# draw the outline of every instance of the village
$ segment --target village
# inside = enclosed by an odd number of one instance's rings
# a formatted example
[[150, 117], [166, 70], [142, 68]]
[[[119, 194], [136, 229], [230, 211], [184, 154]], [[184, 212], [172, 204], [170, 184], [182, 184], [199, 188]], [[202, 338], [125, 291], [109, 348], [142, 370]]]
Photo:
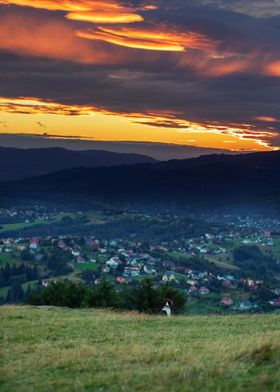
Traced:
[[[19, 301], [33, 289], [48, 286], [51, 282], [66, 279], [89, 285], [97, 285], [104, 276], [119, 289], [124, 285], [137, 285], [142, 278], [150, 277], [156, 286], [167, 284], [182, 290], [187, 299], [187, 308], [189, 313], [253, 312], [272, 311], [280, 309], [280, 266], [279, 262], [280, 250], [280, 237], [275, 226], [274, 231], [242, 230], [248, 226], [243, 224], [215, 234], [210, 233], [190, 238], [180, 238], [168, 241], [140, 240], [136, 238], [125, 238], [107, 239], [94, 236], [77, 236], [61, 235], [57, 236], [4, 238], [0, 239], [0, 292], [1, 302]], [[255, 269], [250, 254], [251, 250], [255, 251], [256, 263], [262, 263], [261, 270]], [[49, 220], [47, 213], [40, 211], [41, 219]], [[13, 287], [17, 294], [11, 292]]]

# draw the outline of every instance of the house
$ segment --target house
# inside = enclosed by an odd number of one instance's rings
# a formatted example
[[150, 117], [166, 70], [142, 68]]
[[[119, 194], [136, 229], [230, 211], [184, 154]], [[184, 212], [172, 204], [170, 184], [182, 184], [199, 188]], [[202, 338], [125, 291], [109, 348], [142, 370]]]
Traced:
[[201, 279], [203, 277], [203, 273], [196, 271], [192, 271], [191, 275], [190, 273], [192, 279]]
[[120, 254], [124, 257], [127, 258], [132, 256], [134, 252], [130, 250], [119, 249], [118, 252]]
[[140, 275], [140, 270], [139, 266], [135, 266], [133, 267], [125, 267], [124, 270], [124, 276], [127, 276], [136, 277]]
[[134, 266], [134, 265], [138, 264], [139, 260], [137, 258], [133, 258], [130, 262], [130, 265]]
[[188, 279], [187, 282], [189, 284], [192, 286], [195, 286], [198, 282], [199, 281], [195, 280]]
[[49, 285], [49, 281], [47, 280], [42, 280], [41, 284], [43, 287], [47, 287]]
[[202, 295], [206, 295], [210, 293], [210, 290], [207, 288], [203, 286], [203, 288], [202, 286], [199, 290], [199, 293]]
[[233, 305], [233, 301], [231, 297], [225, 296], [225, 298], [224, 296], [220, 302], [221, 305], [225, 306], [229, 306]]
[[148, 268], [145, 264], [144, 267], [144, 272], [148, 274], [155, 274], [156, 272], [156, 270], [152, 268]]
[[276, 298], [278, 299], [275, 299], [271, 301], [268, 302], [273, 306], [278, 307], [280, 307], [280, 298]]
[[106, 265], [111, 267], [113, 268], [117, 268], [119, 264], [121, 264], [122, 263], [120, 259], [117, 257], [112, 257], [110, 260], [106, 261]]
[[120, 276], [119, 275], [116, 279], [116, 282], [119, 283], [126, 283], [127, 281], [124, 277]]
[[252, 309], [253, 307], [253, 305], [251, 301], [247, 300], [245, 301], [243, 301], [239, 306], [239, 310], [244, 311], [248, 311]]
[[71, 253], [72, 255], [76, 257], [80, 255], [80, 251], [76, 250], [72, 250]]
[[12, 244], [13, 242], [13, 240], [9, 238], [8, 239], [4, 239], [2, 240], [3, 244], [8, 246]]
[[77, 256], [76, 261], [77, 263], [81, 264], [85, 263], [85, 261], [81, 256]]
[[232, 282], [228, 280], [224, 280], [222, 284], [223, 286], [224, 287], [228, 289], [234, 289], [235, 287], [232, 283]]
[[109, 273], [110, 272], [110, 268], [106, 265], [102, 267], [102, 272], [105, 273]]
[[177, 279], [175, 277], [173, 273], [174, 272], [169, 271], [167, 271], [163, 274], [162, 279], [165, 282], [169, 282]]
[[89, 246], [93, 249], [97, 250], [99, 247], [99, 241], [95, 239], [94, 240], [90, 240], [88, 243]]
[[253, 280], [249, 278], [248, 278], [244, 280], [244, 284], [248, 286], [248, 287], [252, 287], [251, 286], [255, 285], [255, 284], [254, 280]]
[[198, 289], [195, 285], [191, 285], [189, 292], [194, 293], [195, 293], [199, 290]]
[[30, 241], [29, 248], [32, 250], [37, 250], [38, 248], [38, 241], [37, 239], [33, 239]]
[[62, 249], [65, 249], [66, 248], [66, 244], [62, 241], [59, 241], [58, 243], [58, 247]]
[[225, 278], [226, 280], [231, 281], [235, 281], [235, 277], [232, 275], [227, 275]]

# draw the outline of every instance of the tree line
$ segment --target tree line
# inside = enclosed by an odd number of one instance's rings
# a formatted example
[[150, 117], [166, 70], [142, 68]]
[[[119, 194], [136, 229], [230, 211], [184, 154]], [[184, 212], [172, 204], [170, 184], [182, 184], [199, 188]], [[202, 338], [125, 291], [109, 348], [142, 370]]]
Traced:
[[7, 264], [5, 266], [0, 268], [0, 287], [3, 287], [12, 285], [13, 281], [16, 280], [22, 283], [35, 280], [38, 279], [39, 274], [37, 268], [35, 267], [30, 267], [23, 263], [19, 265], [13, 264], [15, 265], [11, 265]]
[[153, 314], [159, 313], [163, 306], [167, 297], [173, 300], [173, 312], [178, 314], [184, 311], [186, 300], [185, 295], [178, 290], [168, 285], [169, 284], [156, 287], [151, 278], [145, 278], [135, 287], [129, 287], [125, 286], [117, 290], [113, 284], [104, 279], [101, 280], [99, 284], [92, 286], [87, 286], [83, 284], [77, 284], [68, 280], [52, 282], [46, 287], [36, 289], [31, 292], [26, 301], [27, 304], [40, 306], [41, 305], [57, 306], [75, 308], [86, 308], [90, 307], [101, 308], [108, 308], [132, 310]]

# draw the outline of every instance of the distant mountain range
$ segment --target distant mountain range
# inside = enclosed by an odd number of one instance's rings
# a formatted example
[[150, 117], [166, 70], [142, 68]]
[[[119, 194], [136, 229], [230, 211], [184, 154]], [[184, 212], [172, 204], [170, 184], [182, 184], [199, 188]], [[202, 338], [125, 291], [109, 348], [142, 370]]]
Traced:
[[57, 171], [77, 167], [84, 167], [89, 168], [105, 166], [109, 167], [111, 166], [142, 163], [147, 162], [152, 163], [157, 161], [155, 159], [144, 155], [119, 153], [97, 150], [77, 151], [73, 151], [62, 148], [20, 149], [16, 148], [0, 147], [0, 182], [19, 179], [30, 177], [38, 176]]
[[38, 177], [0, 185], [0, 197], [14, 196], [38, 199], [55, 198], [59, 200], [69, 199], [86, 201], [95, 199], [104, 200], [109, 202], [147, 204], [151, 203], [178, 204], [184, 208], [209, 209], [238, 206], [259, 206], [273, 208], [280, 206], [280, 152], [270, 152], [235, 155], [210, 155], [192, 159], [112, 167], [108, 168], [76, 168], [62, 171]]
[[172, 159], [186, 159], [212, 154], [235, 154], [236, 152], [224, 149], [186, 145], [170, 143], [142, 141], [103, 141], [92, 139], [81, 139], [77, 137], [60, 137], [56, 135], [43, 134], [45, 135], [0, 133], [0, 145], [4, 147], [9, 147], [22, 149], [47, 148], [61, 147], [68, 150], [81, 151], [89, 150], [108, 151], [119, 153], [147, 155], [161, 161], [162, 159], [164, 161]]

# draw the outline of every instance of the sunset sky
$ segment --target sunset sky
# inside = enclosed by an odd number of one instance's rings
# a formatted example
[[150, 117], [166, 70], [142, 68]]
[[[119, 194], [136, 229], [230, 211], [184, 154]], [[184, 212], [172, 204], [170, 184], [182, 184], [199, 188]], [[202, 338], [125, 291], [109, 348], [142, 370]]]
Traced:
[[111, 141], [149, 141], [236, 150], [267, 150], [279, 148], [280, 142], [280, 2], [273, 0], [105, 0], [0, 0], [0, 132], [18, 134], [43, 134]]

